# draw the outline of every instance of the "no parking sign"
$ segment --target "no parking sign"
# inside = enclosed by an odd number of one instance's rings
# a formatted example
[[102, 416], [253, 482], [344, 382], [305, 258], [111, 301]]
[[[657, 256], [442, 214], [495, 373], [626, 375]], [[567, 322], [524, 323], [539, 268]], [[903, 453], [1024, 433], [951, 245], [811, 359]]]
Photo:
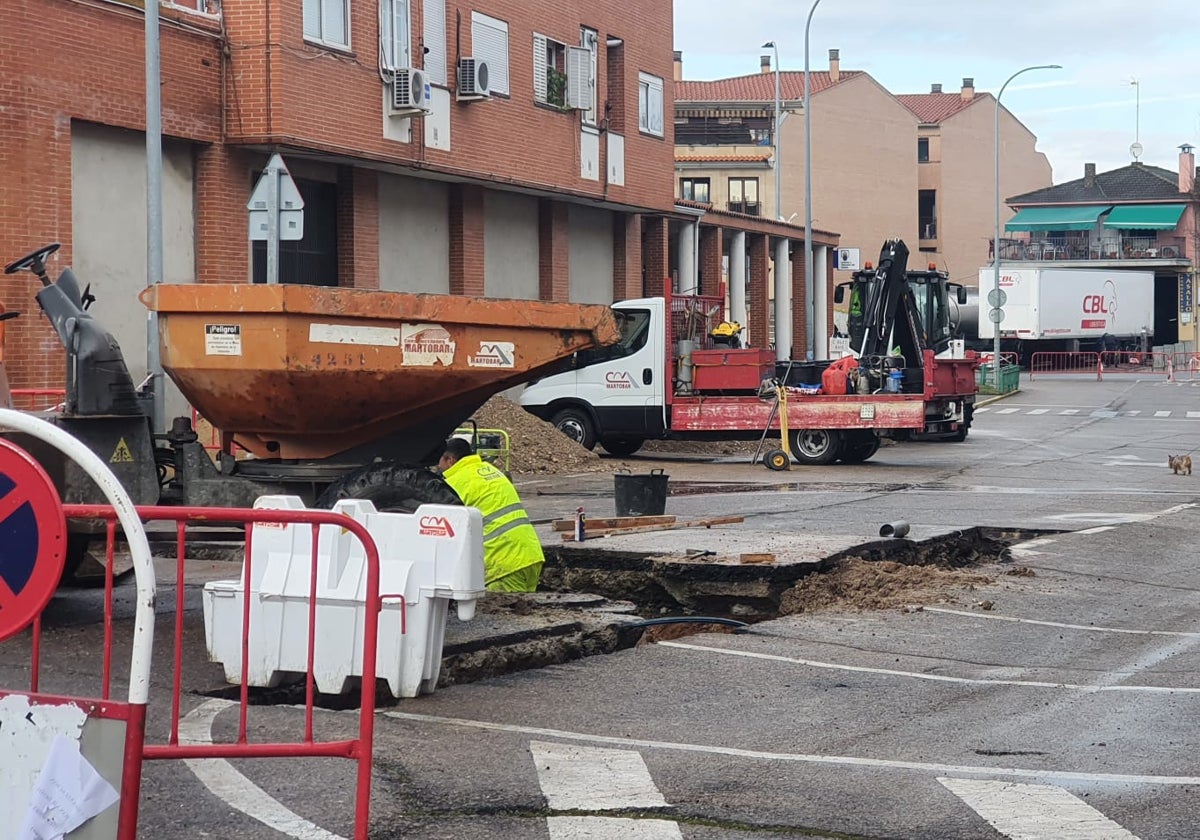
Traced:
[[66, 543], [66, 523], [60, 497], [48, 475], [29, 454], [8, 440], [0, 439], [0, 641], [19, 633], [39, 615], [59, 585], [64, 563]]

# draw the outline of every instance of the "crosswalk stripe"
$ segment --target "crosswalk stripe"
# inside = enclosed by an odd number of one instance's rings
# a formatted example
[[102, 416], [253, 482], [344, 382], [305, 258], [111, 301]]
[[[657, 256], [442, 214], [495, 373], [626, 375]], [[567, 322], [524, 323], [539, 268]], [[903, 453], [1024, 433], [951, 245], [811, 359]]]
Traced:
[[980, 414], [985, 413], [991, 410], [990, 407], [980, 407], [975, 409], [974, 414]]
[[[550, 808], [556, 811], [601, 811], [664, 808], [667, 803], [657, 788], [640, 753], [636, 750], [603, 748], [584, 745], [532, 740], [530, 746], [541, 788]], [[683, 840], [678, 823], [668, 819], [642, 819], [590, 816], [552, 816], [547, 818], [547, 827], [552, 840]]]
[[1169, 417], [1172, 412], [1170, 411], [1155, 411], [1154, 416], [1155, 418]]
[[1033, 409], [1028, 412], [1029, 415], [1040, 415], [1048, 413], [1049, 409]]
[[1200, 418], [1200, 411], [1187, 411], [1186, 415], [1188, 419], [1195, 419]]
[[1003, 781], [939, 778], [939, 782], [962, 800], [1000, 833], [1014, 840], [1137, 840], [1136, 836], [1066, 790], [1052, 785], [1017, 784]]
[[1127, 416], [1131, 416], [1132, 417], [1137, 416], [1141, 414], [1141, 410], [1132, 410], [1127, 412]]
[[1079, 409], [1067, 409], [1060, 412], [1061, 415], [1075, 415], [1079, 413]]
[[1006, 408], [998, 411], [997, 414], [1012, 414], [1017, 412], [1021, 409], [1013, 408]]

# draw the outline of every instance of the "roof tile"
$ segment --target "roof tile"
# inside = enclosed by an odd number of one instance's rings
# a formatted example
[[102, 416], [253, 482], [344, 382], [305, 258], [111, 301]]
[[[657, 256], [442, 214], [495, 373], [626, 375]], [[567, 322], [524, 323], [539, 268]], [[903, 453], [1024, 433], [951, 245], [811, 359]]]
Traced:
[[[675, 102], [775, 102], [775, 73], [760, 73], [743, 76], [709, 81], [679, 81], [675, 83]], [[784, 71], [779, 74], [781, 98], [785, 100], [798, 100], [804, 97], [804, 73], [800, 71]], [[862, 71], [841, 71], [838, 82], [833, 81], [828, 71], [810, 71], [809, 78], [810, 95], [818, 92], [848, 79], [862, 75]]]
[[1025, 205], [1063, 203], [1089, 203], [1165, 199], [1191, 199], [1191, 194], [1180, 194], [1178, 186], [1178, 174], [1165, 168], [1139, 163], [1097, 174], [1091, 187], [1085, 184], [1086, 179], [1082, 178], [1008, 198], [1005, 202], [1012, 205]]
[[899, 94], [895, 96], [901, 103], [918, 117], [922, 123], [935, 124], [939, 123], [979, 100], [989, 95], [982, 93], [975, 93], [972, 98], [964, 100], [960, 92], [951, 93]]

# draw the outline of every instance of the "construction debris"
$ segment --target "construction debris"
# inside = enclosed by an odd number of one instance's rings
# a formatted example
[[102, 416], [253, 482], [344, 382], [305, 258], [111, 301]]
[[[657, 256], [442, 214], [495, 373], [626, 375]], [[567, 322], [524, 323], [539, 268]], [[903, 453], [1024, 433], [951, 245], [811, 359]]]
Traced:
[[[585, 534], [588, 539], [628, 534], [703, 527], [710, 528], [715, 525], [734, 524], [744, 522], [744, 516], [726, 516], [666, 524], [604, 529], [593, 532], [589, 529]], [[564, 541], [569, 542], [575, 541], [574, 533], [564, 533], [562, 537]]]
[[472, 415], [480, 429], [503, 429], [509, 433], [511, 449], [510, 471], [514, 474], [563, 474], [587, 472], [606, 472], [619, 465], [611, 461], [602, 462], [598, 454], [585, 449], [558, 431], [550, 424], [536, 417], [508, 398], [497, 394]]
[[[589, 535], [594, 531], [650, 525], [667, 525], [676, 523], [676, 515], [662, 515], [660, 516], [635, 516], [596, 518], [586, 518], [585, 527]], [[557, 532], [573, 531], [575, 519], [559, 519], [552, 523], [553, 530]]]
[[739, 562], [743, 564], [770, 564], [775, 562], [775, 555], [771, 553], [741, 553], [739, 556]]
[[827, 571], [801, 579], [797, 585], [783, 593], [780, 603], [780, 615], [827, 610], [866, 610], [908, 607], [916, 602], [933, 603], [954, 603], [964, 590], [968, 592], [976, 587], [994, 583], [994, 578], [964, 569], [946, 569], [931, 565], [908, 565], [890, 561], [867, 561], [855, 556], [838, 561]]

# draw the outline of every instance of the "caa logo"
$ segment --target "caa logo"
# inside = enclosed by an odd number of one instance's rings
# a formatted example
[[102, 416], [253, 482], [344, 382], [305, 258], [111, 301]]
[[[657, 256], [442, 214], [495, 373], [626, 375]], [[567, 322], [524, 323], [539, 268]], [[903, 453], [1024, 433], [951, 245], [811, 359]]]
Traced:
[[634, 386], [633, 381], [629, 373], [625, 371], [616, 371], [607, 373], [605, 377], [607, 389], [632, 389]]
[[455, 536], [453, 528], [447, 518], [438, 516], [427, 516], [420, 517], [419, 526], [419, 534], [424, 536], [443, 537], [453, 538]]

